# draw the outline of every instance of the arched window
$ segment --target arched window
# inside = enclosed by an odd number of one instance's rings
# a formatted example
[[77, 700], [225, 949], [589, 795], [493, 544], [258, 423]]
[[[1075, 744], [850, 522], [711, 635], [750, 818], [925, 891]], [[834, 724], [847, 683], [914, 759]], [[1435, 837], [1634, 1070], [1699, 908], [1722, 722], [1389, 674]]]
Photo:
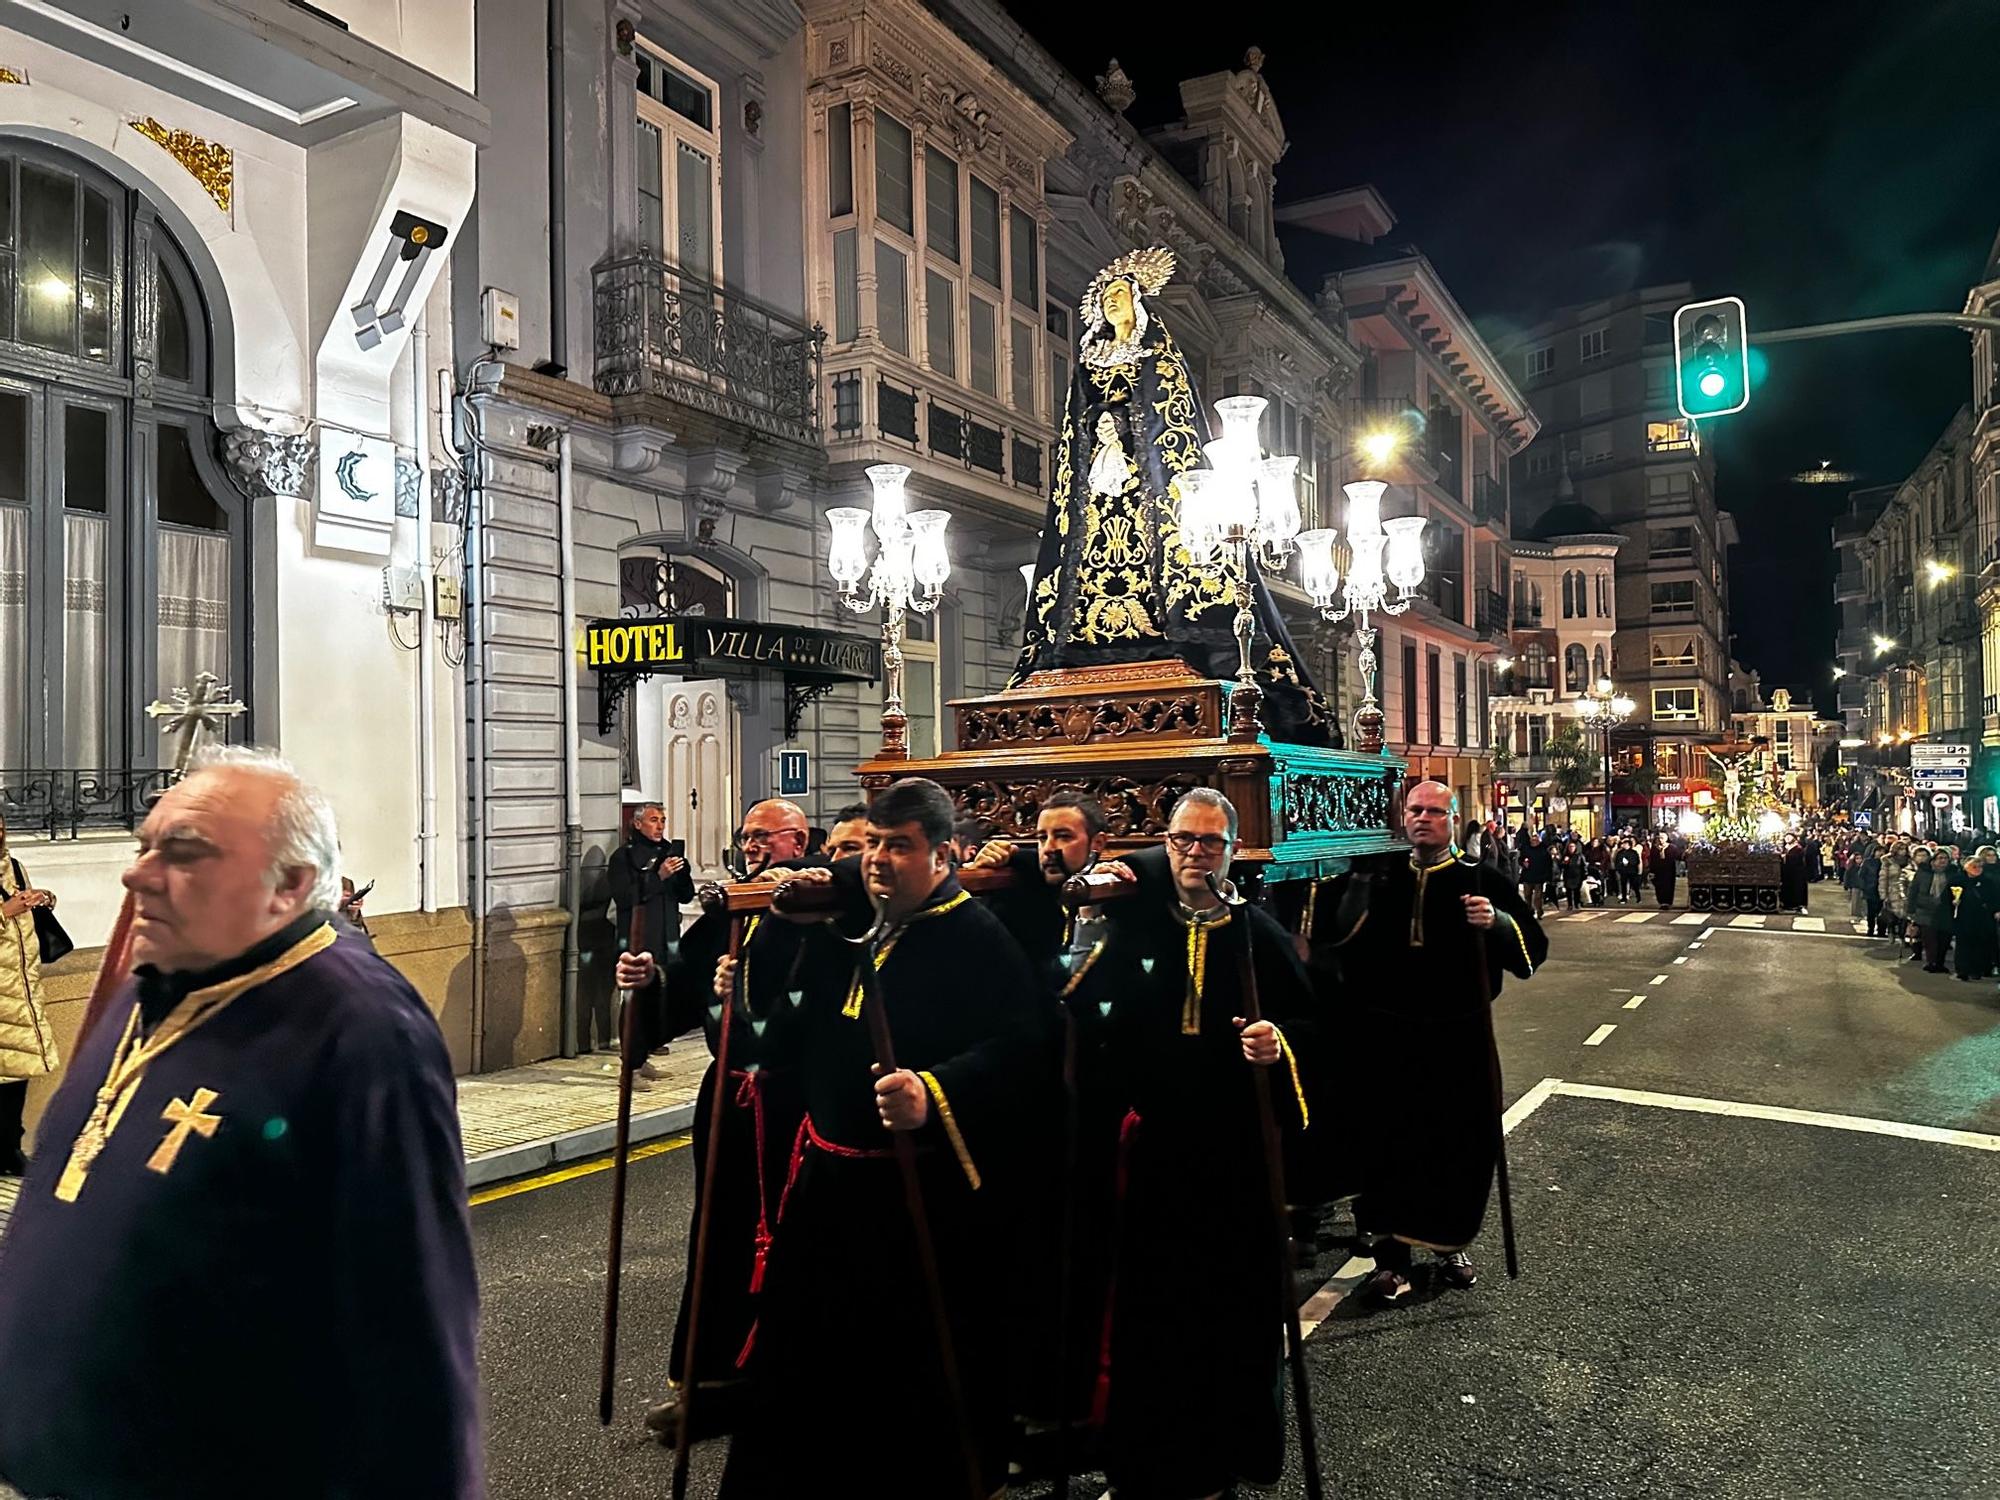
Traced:
[[204, 671], [241, 685], [245, 668], [246, 511], [216, 464], [217, 433], [211, 418], [210, 319], [198, 281], [165, 224], [142, 196], [83, 162], [36, 143], [0, 137], [0, 779], [15, 787], [40, 780], [55, 807], [78, 795], [79, 771], [113, 772], [93, 785], [116, 794], [122, 770], [162, 764], [160, 733], [139, 707]]
[[1594, 648], [1593, 657], [1593, 680], [1601, 680], [1609, 675], [1607, 664], [1606, 649], [1604, 645], [1600, 643]]
[[1564, 691], [1571, 695], [1584, 693], [1589, 684], [1589, 655], [1581, 644], [1571, 644], [1564, 651]]
[[1608, 618], [1612, 617], [1612, 607], [1610, 589], [1610, 574], [1601, 572], [1595, 575], [1596, 583], [1596, 612], [1599, 617]]
[[1548, 653], [1541, 641], [1530, 641], [1522, 653], [1523, 680], [1526, 687], [1550, 687]]
[[1542, 587], [1539, 583], [1535, 583], [1531, 585], [1530, 600], [1530, 611], [1533, 623], [1539, 624], [1544, 616], [1544, 596]]
[[1584, 576], [1580, 570], [1568, 570], [1562, 576], [1562, 611], [1564, 619], [1581, 618], [1587, 614], [1587, 599]]

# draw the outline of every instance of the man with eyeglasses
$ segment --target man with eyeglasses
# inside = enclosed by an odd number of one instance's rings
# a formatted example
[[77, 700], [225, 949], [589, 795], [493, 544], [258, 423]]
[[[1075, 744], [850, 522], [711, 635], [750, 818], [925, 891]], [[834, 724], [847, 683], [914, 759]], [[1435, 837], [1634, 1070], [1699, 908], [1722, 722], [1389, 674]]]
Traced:
[[[1169, 879], [1105, 907], [1107, 936], [1074, 970], [1067, 999], [1079, 1029], [1080, 1065], [1092, 1069], [1092, 1085], [1117, 1101], [1114, 1186], [1115, 1266], [1108, 1341], [1097, 1384], [1105, 1444], [1104, 1465], [1115, 1494], [1134, 1500], [1192, 1500], [1279, 1481], [1284, 1454], [1278, 1273], [1283, 1260], [1269, 1197], [1253, 1070], [1266, 1069], [1282, 1130], [1295, 1133], [1308, 1126], [1300, 1060], [1312, 999], [1289, 935], [1259, 907], [1236, 903], [1228, 875], [1239, 828], [1236, 808], [1218, 791], [1196, 787], [1175, 804], [1164, 843]], [[1243, 959], [1247, 942], [1262, 1020], [1249, 1022]], [[1129, 874], [1144, 855], [1099, 869]]]
[[[705, 1196], [715, 1194], [698, 1356], [697, 1438], [728, 1432], [741, 1420], [750, 1389], [737, 1362], [756, 1319], [756, 1292], [775, 1217], [788, 1146], [804, 1111], [795, 1076], [764, 1064], [753, 1028], [735, 1025], [731, 1031], [729, 1077], [720, 1079], [712, 1059], [719, 1039], [719, 1011], [710, 1003], [712, 975], [727, 946], [731, 919], [724, 913], [703, 912], [666, 959], [663, 974], [650, 950], [619, 964], [619, 983], [629, 985], [662, 1038], [702, 1027], [711, 1059], [698, 1092], [693, 1120], [694, 1212], [689, 1216], [688, 1261], [669, 1359], [670, 1395], [646, 1413], [645, 1426], [665, 1444], [675, 1443], [681, 1418], [692, 1285], [694, 1229]], [[747, 810], [737, 837], [752, 879], [783, 879], [803, 868], [809, 829], [804, 811], [790, 801], [769, 798]], [[725, 1088], [725, 1108], [714, 1182], [703, 1171], [715, 1087]], [[767, 956], [781, 967], [795, 956], [802, 929], [777, 924]], [[752, 936], [764, 919], [752, 918], [745, 928]]]
[[1448, 786], [1428, 779], [1411, 783], [1404, 796], [1403, 832], [1411, 847], [1409, 856], [1383, 856], [1315, 891], [1306, 936], [1315, 949], [1316, 967], [1338, 974], [1332, 1001], [1343, 1009], [1358, 1034], [1381, 1043], [1354, 1077], [1360, 1092], [1362, 1190], [1356, 1205], [1357, 1227], [1372, 1240], [1376, 1266], [1363, 1291], [1388, 1305], [1412, 1295], [1412, 1248], [1434, 1251], [1440, 1283], [1463, 1290], [1478, 1280], [1466, 1249], [1481, 1230], [1496, 1161], [1502, 1085], [1485, 996], [1498, 996], [1504, 972], [1530, 978], [1547, 956], [1547, 938], [1515, 888], [1502, 875], [1463, 857], [1453, 842], [1456, 802]]

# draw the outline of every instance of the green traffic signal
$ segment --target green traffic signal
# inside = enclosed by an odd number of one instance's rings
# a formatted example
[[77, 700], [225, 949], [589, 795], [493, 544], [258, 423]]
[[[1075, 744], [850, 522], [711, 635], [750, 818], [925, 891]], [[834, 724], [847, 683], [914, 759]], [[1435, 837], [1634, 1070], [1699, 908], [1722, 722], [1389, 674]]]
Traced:
[[1748, 404], [1749, 390], [1745, 307], [1740, 298], [1729, 297], [1680, 307], [1674, 318], [1677, 388], [1680, 410], [1690, 418], [1720, 416], [1740, 411]]

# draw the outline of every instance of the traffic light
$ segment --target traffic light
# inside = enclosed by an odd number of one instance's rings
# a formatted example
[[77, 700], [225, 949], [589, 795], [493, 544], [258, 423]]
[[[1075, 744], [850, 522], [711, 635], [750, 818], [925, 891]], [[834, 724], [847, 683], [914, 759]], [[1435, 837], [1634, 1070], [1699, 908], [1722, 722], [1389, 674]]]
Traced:
[[1674, 324], [1678, 403], [1681, 411], [1690, 418], [1714, 417], [1744, 410], [1749, 401], [1749, 390], [1745, 304], [1739, 297], [1727, 297], [1682, 306], [1675, 314]]

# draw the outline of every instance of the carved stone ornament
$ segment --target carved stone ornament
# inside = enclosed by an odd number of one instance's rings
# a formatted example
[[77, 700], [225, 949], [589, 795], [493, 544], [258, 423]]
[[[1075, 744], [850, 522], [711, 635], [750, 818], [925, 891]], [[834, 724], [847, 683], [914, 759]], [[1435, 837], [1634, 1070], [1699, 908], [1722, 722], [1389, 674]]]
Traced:
[[949, 126], [961, 154], [972, 154], [983, 150], [994, 132], [990, 113], [970, 91], [952, 92], [946, 89], [944, 97], [950, 108]]
[[224, 213], [230, 212], [233, 188], [233, 151], [228, 147], [205, 139], [185, 130], [171, 129], [150, 116], [131, 122], [131, 128], [160, 145], [189, 172]]
[[916, 75], [911, 67], [878, 44], [872, 48], [870, 61], [873, 68], [888, 77], [906, 90], [914, 89]]
[[846, 66], [850, 59], [850, 45], [847, 37], [833, 38], [828, 44], [828, 66], [837, 68]]
[[438, 519], [457, 524], [464, 501], [465, 481], [463, 470], [454, 464], [433, 468], [431, 475], [431, 487], [434, 516]]
[[399, 518], [412, 519], [417, 517], [421, 485], [419, 469], [414, 460], [399, 456], [395, 459], [395, 513]]
[[30, 81], [25, 68], [0, 67], [0, 85], [28, 85]]
[[288, 435], [241, 428], [226, 432], [224, 447], [226, 460], [239, 487], [252, 499], [279, 497], [312, 498], [318, 443], [311, 433]]
[[1116, 57], [1110, 59], [1106, 73], [1095, 77], [1095, 90], [1104, 103], [1116, 113], [1123, 114], [1136, 99], [1136, 90], [1131, 79], [1122, 68]]
[[615, 42], [618, 55], [623, 58], [630, 58], [633, 53], [635, 38], [635, 27], [631, 18], [619, 18], [615, 28]]
[[759, 136], [765, 107], [759, 100], [753, 98], [745, 101], [743, 109], [743, 122], [746, 133], [754, 138]]

